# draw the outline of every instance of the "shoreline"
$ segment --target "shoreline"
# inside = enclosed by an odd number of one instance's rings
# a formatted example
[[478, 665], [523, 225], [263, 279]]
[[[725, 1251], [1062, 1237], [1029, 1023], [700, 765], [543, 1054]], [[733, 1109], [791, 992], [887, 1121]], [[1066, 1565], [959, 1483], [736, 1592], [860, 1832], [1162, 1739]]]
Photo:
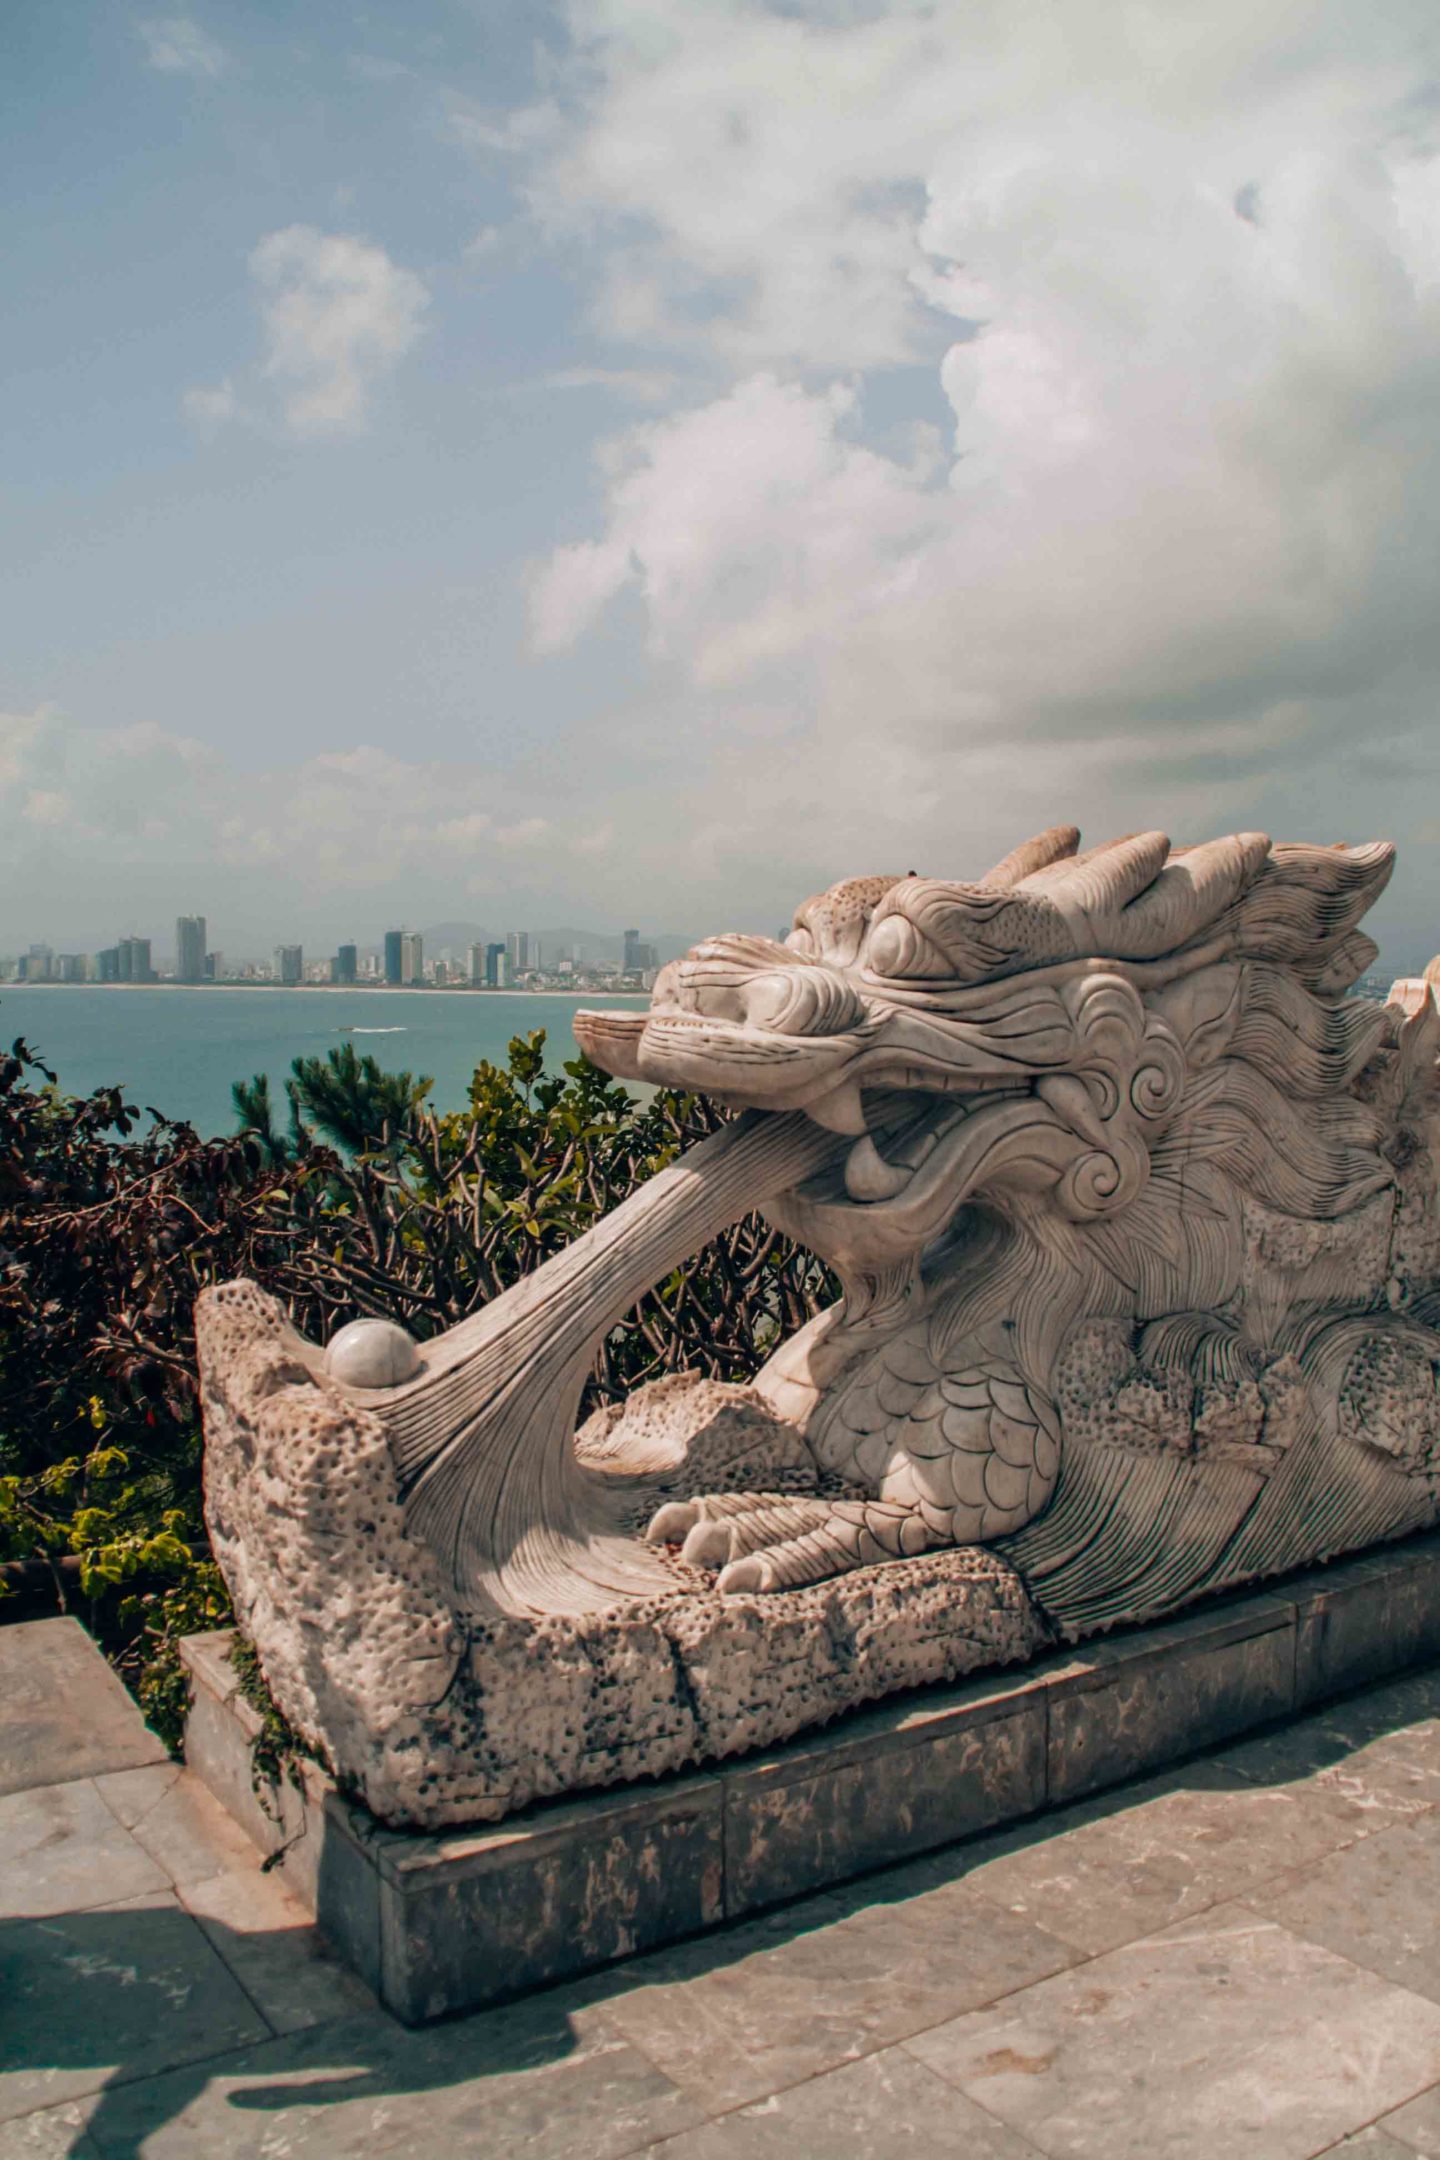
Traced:
[[272, 992], [289, 996], [300, 993], [430, 996], [517, 996], [569, 1000], [590, 997], [649, 999], [650, 992], [593, 986], [571, 990], [556, 988], [532, 989], [521, 986], [455, 985], [397, 985], [366, 983], [348, 984], [307, 983], [288, 985], [262, 981], [189, 984], [162, 981], [153, 983], [86, 983], [28, 982], [0, 983], [0, 1001], [8, 994], [27, 991], [54, 992], [94, 991], [113, 992], [238, 992], [243, 993]]

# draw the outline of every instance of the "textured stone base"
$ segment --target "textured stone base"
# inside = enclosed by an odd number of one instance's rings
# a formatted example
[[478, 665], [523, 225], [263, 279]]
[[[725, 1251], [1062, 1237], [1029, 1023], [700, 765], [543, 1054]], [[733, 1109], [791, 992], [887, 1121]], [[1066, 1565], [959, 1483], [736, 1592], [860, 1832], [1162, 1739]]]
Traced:
[[1045, 1660], [1024, 1672], [922, 1693], [847, 1717], [825, 1732], [705, 1773], [535, 1807], [496, 1826], [429, 1836], [386, 1831], [311, 1765], [304, 1790], [253, 1791], [250, 1752], [259, 1720], [238, 1694], [224, 1634], [191, 1638], [184, 1648], [195, 1691], [186, 1737], [189, 1763], [267, 1854], [284, 1849], [283, 1876], [310, 1904], [327, 1933], [395, 2014], [411, 2024], [527, 1991], [1138, 1775], [1382, 1675], [1440, 1655], [1440, 1534], [1432, 1534]]

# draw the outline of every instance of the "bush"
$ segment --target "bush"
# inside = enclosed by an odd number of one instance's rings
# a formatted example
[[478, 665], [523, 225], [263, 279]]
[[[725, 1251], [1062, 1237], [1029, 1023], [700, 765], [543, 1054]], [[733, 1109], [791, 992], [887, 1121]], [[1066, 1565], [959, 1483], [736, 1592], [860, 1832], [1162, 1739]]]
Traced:
[[[246, 1129], [215, 1140], [126, 1103], [117, 1089], [71, 1099], [25, 1042], [0, 1055], [0, 1597], [37, 1586], [87, 1620], [166, 1737], [177, 1736], [184, 1691], [173, 1645], [180, 1634], [225, 1623], [229, 1609], [206, 1543], [200, 1492], [201, 1445], [192, 1310], [205, 1285], [247, 1274], [283, 1300], [304, 1332], [322, 1341], [357, 1313], [385, 1314], [421, 1338], [452, 1326], [549, 1257], [720, 1121], [696, 1098], [663, 1092], [642, 1104], [582, 1059], [546, 1074], [543, 1031], [512, 1042], [507, 1066], [479, 1066], [465, 1111], [440, 1115], [421, 1102], [427, 1083], [380, 1072], [369, 1059], [296, 1060], [288, 1133], [278, 1134], [258, 1081], [235, 1090]], [[774, 1345], [837, 1294], [821, 1263], [751, 1216], [654, 1288], [600, 1349], [585, 1409], [668, 1371], [689, 1368], [745, 1380]]]

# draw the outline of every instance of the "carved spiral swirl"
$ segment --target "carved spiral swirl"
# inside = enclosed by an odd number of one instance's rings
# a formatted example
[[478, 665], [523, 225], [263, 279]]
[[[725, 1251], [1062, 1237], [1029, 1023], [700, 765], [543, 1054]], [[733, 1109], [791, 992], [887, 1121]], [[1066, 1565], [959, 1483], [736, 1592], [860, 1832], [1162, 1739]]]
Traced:
[[1082, 1153], [1070, 1164], [1057, 1184], [1055, 1198], [1062, 1212], [1074, 1221], [1083, 1222], [1111, 1215], [1130, 1205], [1144, 1188], [1149, 1178], [1149, 1155], [1145, 1146], [1117, 1133], [1113, 1149], [1095, 1148]]
[[1186, 1067], [1183, 1053], [1173, 1037], [1152, 1024], [1147, 1033], [1136, 1068], [1130, 1080], [1129, 1093], [1131, 1104], [1141, 1117], [1152, 1121], [1167, 1115], [1177, 1106], [1185, 1083]]

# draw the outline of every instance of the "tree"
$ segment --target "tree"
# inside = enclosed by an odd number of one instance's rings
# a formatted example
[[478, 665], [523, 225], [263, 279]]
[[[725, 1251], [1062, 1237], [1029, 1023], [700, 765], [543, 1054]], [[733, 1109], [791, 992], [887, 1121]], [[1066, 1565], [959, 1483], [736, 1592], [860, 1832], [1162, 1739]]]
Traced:
[[239, 1121], [238, 1131], [255, 1136], [267, 1161], [274, 1166], [288, 1160], [289, 1148], [286, 1139], [276, 1126], [268, 1076], [259, 1073], [247, 1081], [237, 1080], [231, 1086], [232, 1102]]
[[352, 1157], [383, 1147], [393, 1152], [414, 1130], [416, 1117], [433, 1084], [432, 1077], [384, 1071], [371, 1055], [360, 1056], [350, 1042], [322, 1057], [296, 1057], [285, 1085], [290, 1107], [290, 1133], [288, 1141], [276, 1128], [268, 1077], [262, 1074], [232, 1085], [232, 1099], [243, 1130], [255, 1133], [269, 1161], [278, 1164], [303, 1151], [312, 1128]]

